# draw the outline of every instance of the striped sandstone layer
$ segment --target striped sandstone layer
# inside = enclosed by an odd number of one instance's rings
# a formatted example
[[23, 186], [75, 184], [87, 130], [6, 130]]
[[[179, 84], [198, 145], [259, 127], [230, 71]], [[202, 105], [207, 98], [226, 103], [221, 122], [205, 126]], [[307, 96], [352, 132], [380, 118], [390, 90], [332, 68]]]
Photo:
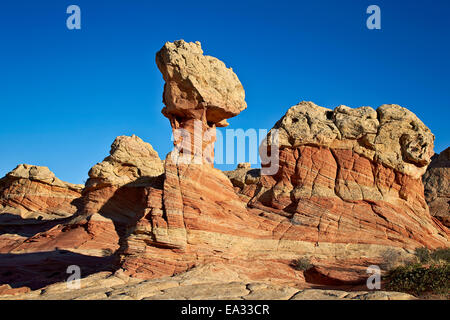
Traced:
[[279, 142], [279, 167], [277, 173], [271, 176], [260, 175], [258, 171], [242, 167], [233, 172], [227, 173], [249, 207], [275, 213], [289, 218], [293, 224], [308, 228], [316, 228], [316, 234], [308, 241], [343, 243], [358, 243], [377, 244], [411, 249], [418, 246], [440, 247], [448, 245], [448, 229], [431, 216], [426, 202], [421, 177], [430, 161], [434, 137], [426, 126], [411, 112], [404, 108], [394, 105], [383, 105], [376, 111], [368, 107], [353, 109], [341, 106], [332, 111], [309, 102], [303, 102], [291, 108], [269, 133], [266, 141], [270, 149], [271, 136], [277, 131]]
[[35, 219], [42, 219], [46, 220], [60, 218], [69, 216], [75, 213], [77, 208], [74, 202], [79, 197], [84, 186], [67, 183], [60, 180], [46, 167], [33, 166], [22, 163], [0, 180], [0, 218], [2, 223], [19, 218], [34, 220]]
[[67, 250], [92, 256], [102, 256], [116, 252], [120, 246], [120, 239], [126, 239], [126, 227], [141, 215], [145, 208], [145, 190], [146, 186], [160, 185], [163, 171], [163, 163], [150, 144], [144, 142], [136, 136], [121, 136], [116, 138], [111, 147], [110, 155], [91, 169], [89, 173], [89, 178], [83, 191], [78, 193], [77, 205], [78, 209], [70, 212], [71, 216], [55, 225], [47, 227], [44, 231], [32, 233], [30, 237], [15, 241], [9, 246], [3, 248], [5, 252], [12, 253], [46, 251], [52, 251], [56, 249]]

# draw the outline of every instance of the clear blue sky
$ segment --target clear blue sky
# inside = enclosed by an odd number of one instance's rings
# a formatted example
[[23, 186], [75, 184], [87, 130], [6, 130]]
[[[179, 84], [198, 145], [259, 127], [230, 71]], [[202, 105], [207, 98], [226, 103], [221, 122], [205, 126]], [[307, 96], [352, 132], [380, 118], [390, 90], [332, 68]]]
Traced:
[[[201, 41], [205, 53], [217, 57], [233, 68], [244, 85], [248, 109], [230, 121], [230, 128], [271, 128], [289, 107], [303, 100], [310, 100], [320, 105], [332, 108], [342, 104], [354, 107], [367, 105], [375, 108], [384, 103], [396, 103], [408, 108], [417, 114], [436, 136], [435, 149], [438, 153], [450, 145], [449, 121], [450, 117], [450, 1], [357, 0], [329, 1], [142, 1], [98, 1], [92, 0], [10, 1], [0, 3], [0, 100], [1, 114], [0, 137], [0, 177], [20, 163], [48, 166], [62, 180], [79, 183], [86, 179], [88, 170], [107, 155], [115, 136], [136, 134], [153, 145], [163, 159], [171, 147], [169, 121], [161, 115], [163, 81], [154, 61], [156, 53], [167, 40]], [[82, 30], [67, 30], [66, 25], [66, 9], [72, 3], [81, 7]], [[366, 25], [366, 7], [376, 3], [381, 9], [381, 30], [367, 30]]]

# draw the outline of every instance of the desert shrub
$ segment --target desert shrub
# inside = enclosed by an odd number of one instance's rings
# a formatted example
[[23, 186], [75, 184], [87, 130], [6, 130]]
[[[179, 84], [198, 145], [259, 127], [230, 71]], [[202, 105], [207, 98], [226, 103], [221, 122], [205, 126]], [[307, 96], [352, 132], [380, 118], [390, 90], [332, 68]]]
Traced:
[[390, 270], [385, 277], [386, 283], [386, 289], [391, 290], [405, 292], [417, 295], [430, 294], [434, 294], [450, 296], [450, 248], [441, 248], [433, 250], [426, 248], [417, 248], [414, 253], [416, 260], [397, 267]]
[[430, 249], [424, 247], [422, 248], [416, 248], [414, 254], [418, 260], [419, 263], [427, 263], [431, 261]]
[[450, 264], [436, 264], [428, 266], [423, 266], [420, 262], [398, 267], [389, 271], [385, 277], [386, 283], [386, 288], [389, 290], [405, 292], [416, 295], [420, 295], [426, 293], [430, 293], [448, 296], [450, 293]]
[[449, 264], [450, 262], [450, 248], [439, 248], [434, 250], [430, 250], [427, 248], [416, 248], [415, 253], [414, 253], [419, 263], [426, 264], [446, 263]]
[[390, 249], [390, 248], [381, 253], [381, 257], [383, 261], [380, 266], [384, 269], [389, 270], [390, 270], [406, 262], [398, 250]]
[[431, 258], [433, 262], [439, 263], [443, 262], [444, 263], [450, 264], [450, 248], [439, 248], [431, 252]]
[[293, 262], [293, 267], [297, 270], [301, 271], [305, 271], [309, 269], [314, 266], [311, 263], [309, 258], [307, 257], [303, 257], [298, 259]]

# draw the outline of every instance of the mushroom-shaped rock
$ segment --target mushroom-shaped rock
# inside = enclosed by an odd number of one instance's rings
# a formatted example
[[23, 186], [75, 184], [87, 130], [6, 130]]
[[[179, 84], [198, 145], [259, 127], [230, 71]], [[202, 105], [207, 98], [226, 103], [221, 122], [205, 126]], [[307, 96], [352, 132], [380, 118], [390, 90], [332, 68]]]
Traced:
[[206, 121], [217, 126], [227, 126], [226, 119], [236, 116], [246, 108], [245, 95], [244, 89], [237, 76], [231, 68], [227, 68], [223, 62], [214, 57], [204, 55], [199, 41], [194, 43], [180, 40], [172, 42], [167, 42], [156, 56], [156, 63], [165, 81], [163, 100], [165, 106], [161, 112], [170, 119], [202, 119], [206, 116]]

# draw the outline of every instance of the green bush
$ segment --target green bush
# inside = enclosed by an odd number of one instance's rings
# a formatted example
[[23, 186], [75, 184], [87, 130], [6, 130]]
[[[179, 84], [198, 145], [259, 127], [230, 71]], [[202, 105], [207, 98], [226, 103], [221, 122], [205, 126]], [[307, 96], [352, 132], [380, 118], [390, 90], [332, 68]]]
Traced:
[[310, 263], [310, 259], [306, 257], [303, 257], [298, 259], [293, 262], [293, 267], [297, 270], [301, 271], [305, 271], [309, 269], [314, 266]]
[[450, 248], [441, 248], [434, 250], [430, 250], [426, 248], [418, 248], [415, 250], [416, 262], [397, 267], [389, 271], [385, 277], [386, 283], [386, 288], [389, 290], [405, 292], [416, 295], [431, 294], [450, 296]]
[[450, 263], [450, 248], [439, 248], [432, 251], [427, 248], [416, 248], [415, 253], [414, 253], [420, 263], [424, 264], [435, 263]]
[[437, 262], [443, 262], [449, 264], [450, 264], [450, 248], [439, 248], [430, 253], [432, 261]]
[[420, 263], [427, 263], [431, 261], [430, 249], [424, 247], [422, 248], [416, 248], [414, 253]]
[[386, 288], [390, 290], [405, 292], [417, 295], [428, 293], [446, 295], [450, 294], [450, 264], [436, 265], [432, 265], [427, 267], [420, 264], [412, 264], [410, 265], [398, 267], [388, 272], [386, 278]]

